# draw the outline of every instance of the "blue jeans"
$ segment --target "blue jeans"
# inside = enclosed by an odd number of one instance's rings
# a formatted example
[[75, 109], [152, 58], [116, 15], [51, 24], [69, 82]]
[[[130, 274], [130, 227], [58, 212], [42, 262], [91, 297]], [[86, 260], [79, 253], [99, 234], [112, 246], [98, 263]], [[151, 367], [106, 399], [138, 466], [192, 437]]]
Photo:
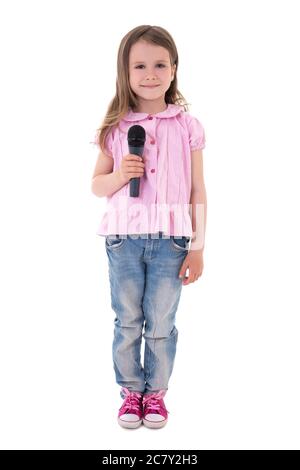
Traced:
[[[155, 234], [133, 235], [109, 235], [105, 237], [105, 245], [109, 267], [109, 277], [111, 292], [111, 306], [115, 313], [114, 328], [114, 336], [112, 348], [114, 369], [117, 383], [133, 392], [152, 393], [163, 389], [167, 390], [174, 363], [178, 333], [175, 324], [175, 316], [179, 302], [182, 288], [182, 281], [179, 277], [179, 271], [188, 252], [189, 237], [184, 236], [180, 238], [168, 235], [164, 237], [161, 231]], [[140, 364], [142, 335], [145, 341], [144, 360], [144, 367]]]

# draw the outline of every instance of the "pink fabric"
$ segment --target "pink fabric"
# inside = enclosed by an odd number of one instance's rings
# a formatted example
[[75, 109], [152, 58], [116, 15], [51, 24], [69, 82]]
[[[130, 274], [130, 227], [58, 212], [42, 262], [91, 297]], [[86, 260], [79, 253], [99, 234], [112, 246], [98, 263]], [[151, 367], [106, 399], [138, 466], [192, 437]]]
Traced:
[[[205, 135], [203, 126], [197, 118], [184, 111], [182, 105], [168, 104], [167, 109], [157, 114], [135, 113], [130, 108], [127, 114], [109, 134], [107, 138], [107, 150], [114, 160], [113, 172], [119, 168], [123, 157], [129, 153], [127, 138], [128, 129], [135, 124], [141, 125], [145, 129], [146, 137], [143, 155], [145, 166], [145, 173], [140, 179], [140, 186], [139, 197], [129, 197], [130, 182], [107, 198], [107, 207], [96, 234], [103, 236], [115, 234], [141, 234], [162, 232], [166, 235], [183, 235], [192, 237], [192, 227], [190, 213], [191, 179], [191, 151], [205, 148]], [[92, 143], [97, 144], [97, 133]]]
[[168, 412], [165, 406], [163, 398], [165, 396], [166, 392], [165, 390], [162, 390], [156, 393], [146, 394], [143, 396], [144, 416], [147, 420], [147, 414], [158, 414], [162, 416], [163, 416], [166, 420], [168, 416]]
[[119, 417], [124, 414], [135, 414], [140, 418], [138, 419], [142, 419], [142, 414], [143, 410], [142, 405], [142, 394], [138, 392], [132, 392], [127, 389], [128, 388], [122, 387], [122, 391], [125, 397], [124, 401], [120, 409], [119, 408], [118, 417]]

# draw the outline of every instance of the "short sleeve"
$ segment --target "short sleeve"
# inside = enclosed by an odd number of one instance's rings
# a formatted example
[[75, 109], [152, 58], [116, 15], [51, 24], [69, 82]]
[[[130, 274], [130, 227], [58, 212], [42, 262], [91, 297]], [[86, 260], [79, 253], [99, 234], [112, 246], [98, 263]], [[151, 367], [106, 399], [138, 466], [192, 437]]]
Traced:
[[206, 142], [204, 129], [201, 123], [197, 118], [193, 116], [188, 116], [190, 117], [190, 119], [188, 123], [189, 137], [189, 141], [190, 149], [191, 151], [195, 150], [199, 150], [205, 148]]
[[[113, 134], [111, 130], [106, 137], [105, 142], [105, 153], [109, 156], [113, 158], [112, 146], [113, 142]], [[100, 148], [99, 140], [100, 134], [97, 130], [93, 137], [89, 143], [94, 145], [98, 147], [99, 150]]]

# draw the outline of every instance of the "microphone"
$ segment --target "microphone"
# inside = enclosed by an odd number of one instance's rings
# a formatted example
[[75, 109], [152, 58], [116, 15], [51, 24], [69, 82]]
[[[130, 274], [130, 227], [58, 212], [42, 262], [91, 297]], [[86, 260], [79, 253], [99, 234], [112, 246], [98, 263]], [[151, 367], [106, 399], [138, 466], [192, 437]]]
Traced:
[[[144, 144], [146, 139], [146, 135], [145, 130], [142, 126], [138, 125], [132, 125], [128, 130], [127, 138], [128, 142], [129, 153], [142, 157], [143, 152], [144, 148]], [[138, 197], [139, 195], [140, 177], [135, 177], [130, 179], [130, 197]]]

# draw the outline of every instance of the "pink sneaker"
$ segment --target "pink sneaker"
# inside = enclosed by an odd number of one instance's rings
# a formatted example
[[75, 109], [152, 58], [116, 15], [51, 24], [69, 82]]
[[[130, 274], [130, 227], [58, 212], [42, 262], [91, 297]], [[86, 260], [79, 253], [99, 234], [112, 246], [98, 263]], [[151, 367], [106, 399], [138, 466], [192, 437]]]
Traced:
[[143, 414], [143, 423], [146, 427], [153, 428], [160, 428], [164, 426], [167, 422], [168, 418], [168, 411], [165, 406], [163, 398], [166, 394], [166, 390], [160, 390], [159, 392], [147, 394], [143, 395], [143, 407], [144, 405]]
[[121, 393], [125, 398], [123, 403], [118, 413], [118, 422], [122, 427], [129, 428], [135, 428], [139, 427], [142, 423], [142, 414], [143, 410], [142, 403], [142, 393], [138, 392], [133, 392], [124, 387], [122, 387]]

